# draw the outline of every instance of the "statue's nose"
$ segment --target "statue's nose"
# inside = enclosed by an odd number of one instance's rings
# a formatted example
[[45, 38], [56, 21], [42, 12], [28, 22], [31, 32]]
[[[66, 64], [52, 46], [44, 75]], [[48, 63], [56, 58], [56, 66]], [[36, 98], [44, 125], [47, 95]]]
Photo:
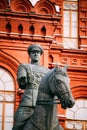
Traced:
[[69, 103], [68, 103], [70, 108], [74, 106], [75, 102], [74, 98], [73, 100], [69, 99]]

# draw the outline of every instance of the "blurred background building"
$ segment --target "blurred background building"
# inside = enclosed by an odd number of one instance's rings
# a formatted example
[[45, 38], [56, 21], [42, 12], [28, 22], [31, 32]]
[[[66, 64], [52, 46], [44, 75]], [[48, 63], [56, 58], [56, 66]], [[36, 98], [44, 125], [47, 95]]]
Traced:
[[0, 0], [0, 130], [11, 130], [13, 125], [13, 117], [16, 110], [19, 104], [21, 97], [22, 93], [21, 89], [19, 92], [16, 76], [18, 67], [20, 63], [28, 63], [30, 60], [27, 53], [27, 48], [30, 44], [37, 43], [41, 44], [44, 49], [44, 53], [41, 59], [41, 64], [46, 67], [53, 68], [56, 63], [64, 64], [64, 66], [67, 62], [69, 67], [68, 72], [70, 79], [70, 83], [72, 92], [76, 102], [73, 108], [69, 109], [63, 110], [59, 104], [58, 107], [58, 116], [63, 127], [67, 130], [87, 130], [87, 0]]

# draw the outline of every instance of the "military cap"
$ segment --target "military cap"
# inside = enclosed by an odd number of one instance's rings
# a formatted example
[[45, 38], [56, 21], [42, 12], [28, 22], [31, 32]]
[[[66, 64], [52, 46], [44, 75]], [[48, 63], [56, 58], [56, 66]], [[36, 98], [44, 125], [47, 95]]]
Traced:
[[34, 50], [38, 50], [42, 53], [40, 54], [43, 54], [43, 50], [44, 51], [41, 45], [39, 44], [33, 44], [29, 46], [28, 49], [28, 53], [30, 56], [30, 52]]

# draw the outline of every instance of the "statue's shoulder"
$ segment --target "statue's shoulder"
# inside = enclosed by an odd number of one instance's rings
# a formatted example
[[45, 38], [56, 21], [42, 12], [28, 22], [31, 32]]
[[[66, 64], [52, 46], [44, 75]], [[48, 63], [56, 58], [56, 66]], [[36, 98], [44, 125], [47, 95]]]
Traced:
[[19, 68], [22, 67], [26, 68], [31, 66], [29, 65], [31, 64], [25, 63], [21, 63], [19, 66]]
[[42, 73], [44, 74], [48, 72], [49, 70], [49, 69], [43, 66], [39, 66], [37, 70]]
[[40, 67], [44, 70], [42, 71], [49, 71], [50, 69], [43, 66]]
[[31, 65], [27, 63], [21, 63], [18, 68], [19, 72], [21, 70], [26, 70], [24, 71], [31, 70]]
[[46, 73], [50, 70], [49, 69], [43, 66], [38, 66], [31, 64], [27, 63], [23, 63], [21, 64], [20, 64], [18, 69], [20, 70], [18, 71], [22, 70], [28, 72], [41, 73]]

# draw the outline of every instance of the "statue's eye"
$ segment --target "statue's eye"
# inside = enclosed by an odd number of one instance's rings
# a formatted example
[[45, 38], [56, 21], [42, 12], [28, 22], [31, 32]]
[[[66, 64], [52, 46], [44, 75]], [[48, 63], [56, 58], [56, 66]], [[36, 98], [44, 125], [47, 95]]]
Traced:
[[57, 83], [60, 84], [61, 82], [61, 80], [57, 80]]

